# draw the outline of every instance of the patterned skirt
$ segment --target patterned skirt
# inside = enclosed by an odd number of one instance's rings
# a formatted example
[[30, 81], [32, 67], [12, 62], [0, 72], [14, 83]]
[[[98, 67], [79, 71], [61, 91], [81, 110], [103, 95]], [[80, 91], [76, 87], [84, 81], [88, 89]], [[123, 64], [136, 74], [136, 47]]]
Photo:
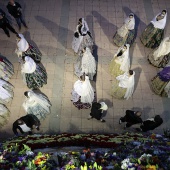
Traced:
[[[8, 103], [12, 100], [14, 95], [13, 90], [14, 87], [10, 84], [9, 83], [4, 85], [3, 84], [3, 88], [9, 93], [8, 99], [7, 97], [5, 100], [1, 98], [1, 95], [0, 96], [0, 103], [4, 104]], [[1, 91], [0, 93], [1, 94]]]
[[44, 84], [47, 84], [47, 74], [45, 69], [39, 64], [36, 65], [36, 70], [32, 73], [30, 74], [26, 73], [23, 75], [26, 83], [27, 83], [28, 88], [32, 89], [36, 89], [42, 87], [43, 87]]
[[126, 88], [119, 87], [119, 81], [116, 80], [116, 81], [112, 83], [111, 96], [113, 96], [115, 98], [120, 99], [124, 99], [125, 94], [126, 92]]
[[161, 29], [155, 28], [153, 24], [151, 23], [150, 23], [143, 32], [140, 38], [141, 41], [144, 45], [145, 46], [149, 48], [155, 48], [159, 46], [163, 38], [164, 34], [164, 29]]
[[91, 108], [91, 104], [89, 103], [82, 103], [80, 98], [77, 102], [73, 102], [73, 105], [79, 109], [79, 110], [82, 109], [87, 109]]
[[7, 123], [10, 113], [10, 112], [6, 107], [5, 105], [0, 104], [0, 128], [1, 128]]
[[[14, 70], [13, 66], [10, 62], [10, 60], [9, 62], [6, 58], [2, 58], [0, 57], [0, 78], [5, 79], [3, 80], [9, 81], [9, 80], [12, 76], [14, 74]], [[1, 60], [1, 58], [3, 60], [2, 62]]]
[[170, 59], [170, 53], [167, 54], [167, 55], [159, 57], [158, 60], [154, 60], [153, 52], [155, 51], [151, 52], [148, 56], [148, 59], [149, 63], [156, 67], [160, 68], [164, 68], [166, 66]]
[[114, 44], [118, 46], [119, 47], [125, 45], [123, 44], [127, 44], [132, 45], [134, 43], [135, 37], [135, 32], [136, 32], [134, 28], [133, 30], [129, 30], [127, 34], [123, 37], [122, 37], [116, 32], [114, 36], [113, 35], [113, 40]]
[[33, 106], [28, 108], [27, 110], [27, 114], [32, 114], [36, 116], [39, 120], [45, 119], [47, 115], [47, 114], [51, 114], [46, 110], [41, 106], [42, 105], [37, 104]]
[[29, 56], [30, 57], [37, 63], [41, 61], [41, 57], [42, 55], [40, 51], [32, 45], [29, 43], [29, 49], [28, 47], [27, 52], [26, 50], [23, 54], [23, 56]]
[[123, 72], [120, 68], [120, 64], [116, 63], [115, 60], [116, 59], [113, 59], [110, 64], [109, 67], [110, 74], [114, 76], [115, 77], [119, 76], [120, 75], [124, 74], [124, 70]]
[[168, 83], [169, 82], [165, 82], [160, 79], [158, 75], [154, 77], [151, 81], [151, 88], [155, 94], [159, 95], [163, 97], [168, 97], [168, 96], [164, 89]]

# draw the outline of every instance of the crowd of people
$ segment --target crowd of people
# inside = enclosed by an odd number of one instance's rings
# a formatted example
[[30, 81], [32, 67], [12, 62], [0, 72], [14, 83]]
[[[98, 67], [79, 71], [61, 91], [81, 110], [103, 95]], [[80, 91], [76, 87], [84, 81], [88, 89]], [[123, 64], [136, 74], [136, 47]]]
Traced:
[[[18, 57], [21, 68], [21, 72], [24, 82], [30, 90], [22, 93], [26, 98], [23, 104], [23, 107], [27, 115], [16, 120], [13, 125], [13, 130], [14, 134], [18, 135], [17, 129], [19, 129], [22, 133], [27, 132], [31, 133], [32, 129], [35, 128], [39, 131], [40, 121], [46, 117], [50, 112], [51, 103], [46, 95], [40, 92], [40, 88], [47, 83], [47, 74], [45, 68], [41, 62], [42, 53], [25, 39], [24, 35], [17, 33], [8, 20], [4, 11], [0, 9], [0, 28], [2, 28], [7, 36], [10, 37], [9, 30], [15, 34], [17, 39], [17, 47], [15, 51]], [[105, 102], [96, 102], [96, 98], [95, 91], [91, 84], [97, 72], [97, 66], [95, 58], [93, 55], [94, 49], [94, 42], [87, 23], [84, 18], [80, 18], [73, 37], [72, 46], [74, 53], [78, 56], [77, 61], [74, 66], [74, 72], [78, 79], [74, 84], [71, 94], [71, 100], [74, 106], [79, 109], [87, 109], [91, 108], [91, 112], [89, 115], [88, 120], [94, 118], [102, 122], [106, 122], [103, 118], [103, 112], [109, 108]], [[109, 68], [110, 73], [114, 78], [110, 92], [113, 97], [119, 99], [124, 99], [128, 100], [134, 94], [135, 78], [135, 71], [131, 70], [129, 51], [136, 37], [135, 15], [131, 12], [125, 20], [123, 25], [117, 30], [113, 37], [113, 43], [119, 47], [116, 53], [110, 63]], [[152, 48], [153, 50], [148, 56], [149, 63], [158, 68], [163, 68], [151, 81], [151, 89], [157, 94], [164, 97], [170, 97], [170, 70], [169, 59], [170, 49], [169, 47], [170, 37], [164, 37], [164, 29], [166, 25], [167, 15], [167, 11], [164, 10], [155, 17], [142, 33], [140, 39], [144, 46], [148, 48]], [[12, 64], [6, 57], [0, 56], [0, 112], [1, 110], [0, 124], [1, 128], [6, 122], [10, 112], [5, 105], [12, 100], [14, 95], [13, 90], [14, 87], [8, 82], [14, 73], [14, 69]], [[134, 124], [138, 123], [142, 125], [137, 130], [146, 132], [144, 131], [152, 130], [162, 124], [163, 120], [159, 115], [145, 121], [140, 118], [142, 112], [136, 112], [128, 110], [125, 116], [120, 118], [119, 123], [126, 122], [128, 123], [124, 127], [129, 127]], [[19, 31], [21, 30], [21, 22], [27, 30], [28, 28], [26, 23], [23, 18], [21, 5], [13, 0], [10, 0], [7, 6], [8, 11], [15, 19], [18, 25]], [[149, 124], [156, 124], [151, 127], [146, 126]]]

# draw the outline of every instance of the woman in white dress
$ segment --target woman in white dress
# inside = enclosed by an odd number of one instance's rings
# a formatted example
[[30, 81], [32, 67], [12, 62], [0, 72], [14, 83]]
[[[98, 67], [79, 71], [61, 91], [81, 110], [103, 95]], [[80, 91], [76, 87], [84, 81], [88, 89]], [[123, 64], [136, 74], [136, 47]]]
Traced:
[[140, 38], [142, 43], [143, 43], [145, 47], [151, 48], [155, 48], [159, 46], [163, 38], [164, 34], [164, 29], [166, 25], [167, 17], [167, 12], [168, 11], [164, 10], [162, 12], [157, 15], [156, 16], [145, 29], [142, 34]]
[[45, 69], [41, 64], [37, 63], [35, 63], [33, 59], [30, 57], [28, 56], [24, 57], [23, 55], [22, 59], [21, 68], [21, 74], [22, 72], [24, 82], [26, 82], [28, 88], [32, 89], [36, 89], [41, 87], [45, 84], [47, 84], [47, 74]]
[[116, 82], [113, 82], [111, 91], [111, 95], [115, 98], [120, 99], [124, 99], [128, 100], [132, 95], [134, 91], [134, 86], [135, 80], [134, 78], [135, 72], [131, 70], [128, 71], [130, 72], [125, 72], [124, 74], [117, 77], [116, 78]]
[[12, 76], [14, 73], [14, 69], [12, 63], [9, 63], [11, 62], [4, 57], [0, 56], [0, 78], [5, 79], [3, 80], [9, 81], [9, 80]]
[[135, 39], [136, 32], [135, 27], [135, 21], [134, 14], [132, 13], [130, 13], [128, 17], [125, 20], [123, 26], [119, 28], [113, 37], [113, 41], [115, 45], [120, 46], [118, 47], [125, 45], [123, 44], [128, 44], [132, 45]]
[[80, 79], [81, 74], [82, 76], [84, 72], [87, 76], [88, 74], [89, 79], [92, 80], [93, 80], [93, 78], [96, 73], [96, 62], [94, 57], [91, 52], [91, 50], [87, 47], [85, 47], [77, 60], [77, 62], [74, 67], [75, 67], [75, 73]]
[[9, 83], [4, 80], [0, 79], [0, 102], [1, 104], [5, 104], [11, 101], [12, 100], [14, 95], [13, 90], [14, 87]]
[[32, 91], [26, 91], [25, 93], [24, 91], [24, 95], [26, 96], [25, 102], [24, 100], [23, 106], [24, 110], [28, 113], [26, 114], [32, 114], [36, 116], [39, 120], [44, 119], [45, 119], [47, 114], [50, 114], [50, 107], [52, 106], [48, 98], [44, 94], [36, 93]]
[[156, 67], [161, 68], [165, 67], [166, 66], [170, 59], [170, 37], [165, 37], [167, 38], [164, 38], [159, 47], [154, 50], [148, 55], [148, 59], [149, 63]]
[[84, 73], [81, 77], [80, 75], [80, 80], [78, 80], [74, 83], [74, 87], [72, 91], [72, 99], [71, 99], [73, 103], [74, 106], [75, 104], [75, 108], [76, 106], [79, 110], [82, 109], [87, 109], [91, 107], [92, 103], [94, 100], [94, 90], [90, 83], [89, 78], [87, 75], [86, 77]]
[[2, 104], [0, 104], [0, 128], [1, 128], [7, 123], [10, 113], [10, 112], [6, 106]]
[[129, 71], [130, 67], [129, 49], [130, 46], [131, 45], [127, 44], [123, 46], [118, 49], [117, 53], [116, 53], [111, 61], [111, 62], [109, 66], [109, 68], [110, 74], [114, 76], [115, 77], [119, 76], [119, 75], [123, 74], [128, 71]]
[[93, 40], [91, 34], [89, 31], [89, 27], [88, 27], [87, 23], [84, 18], [80, 18], [78, 24], [76, 28], [76, 33], [75, 31], [72, 43], [72, 49], [73, 49], [75, 53], [77, 53], [81, 52], [84, 48], [85, 47], [89, 47], [91, 50], [92, 52], [93, 47], [93, 43], [94, 45]]
[[39, 50], [37, 50], [34, 46], [27, 42], [23, 35], [22, 34], [18, 34], [17, 37], [17, 48], [15, 52], [17, 53], [18, 57], [25, 56], [30, 56], [35, 62], [39, 62], [41, 61], [41, 57], [42, 55]]

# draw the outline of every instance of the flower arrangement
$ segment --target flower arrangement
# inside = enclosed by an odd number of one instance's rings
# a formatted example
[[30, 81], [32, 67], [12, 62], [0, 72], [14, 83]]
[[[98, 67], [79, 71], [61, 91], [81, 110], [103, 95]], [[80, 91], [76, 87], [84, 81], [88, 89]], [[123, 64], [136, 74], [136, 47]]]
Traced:
[[[21, 137], [16, 138], [5, 141], [0, 145], [0, 169], [39, 170], [39, 169], [44, 170], [53, 169], [70, 170], [74, 169], [79, 170], [86, 170], [90, 169], [101, 170], [105, 170], [110, 169], [119, 170], [123, 169], [128, 170], [161, 170], [161, 168], [165, 170], [170, 170], [170, 144], [167, 138], [165, 138], [159, 135], [151, 134], [150, 136], [146, 136], [141, 134], [129, 133], [125, 134], [112, 134], [108, 135], [88, 134], [72, 134], [50, 135], [37, 135]], [[74, 147], [70, 147], [68, 152], [60, 150], [54, 153], [50, 153], [34, 150], [39, 148], [54, 147], [59, 147], [62, 146], [83, 146], [84, 149], [75, 150]]]

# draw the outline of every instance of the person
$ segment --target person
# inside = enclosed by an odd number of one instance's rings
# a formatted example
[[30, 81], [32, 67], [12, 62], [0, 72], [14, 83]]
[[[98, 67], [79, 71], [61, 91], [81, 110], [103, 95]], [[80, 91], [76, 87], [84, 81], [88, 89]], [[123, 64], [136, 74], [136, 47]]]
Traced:
[[143, 122], [141, 118], [141, 114], [143, 114], [139, 111], [126, 110], [126, 112], [125, 116], [120, 118], [119, 120], [119, 124], [123, 123], [121, 122], [126, 122], [125, 126], [123, 127], [127, 128], [135, 124], [138, 124]]
[[167, 97], [170, 98], [170, 65], [167, 66], [154, 77], [151, 81], [151, 88], [155, 94], [159, 95], [163, 97]]
[[170, 37], [165, 37], [167, 38], [164, 38], [159, 47], [154, 50], [148, 55], [148, 59], [149, 63], [156, 67], [160, 68], [164, 68], [169, 61], [170, 59]]
[[27, 56], [23, 56], [22, 58], [21, 65], [21, 74], [22, 72], [24, 82], [26, 82], [28, 88], [32, 89], [36, 89], [42, 87], [43, 87], [44, 84], [47, 84], [47, 74], [45, 69], [41, 64], [37, 63], [35, 63], [33, 59], [31, 57]]
[[9, 81], [9, 80], [12, 76], [14, 73], [14, 68], [12, 64], [9, 60], [6, 59], [8, 58], [2, 57], [0, 54], [0, 78], [5, 79], [3, 80]]
[[113, 37], [113, 41], [115, 45], [120, 46], [118, 47], [125, 45], [123, 44], [127, 44], [132, 45], [134, 42], [136, 33], [135, 26], [135, 21], [134, 14], [132, 13], [130, 13], [128, 17], [125, 20], [123, 26], [119, 28]]
[[122, 75], [116, 77], [116, 82], [113, 82], [112, 85], [111, 95], [116, 98], [119, 99], [124, 99], [128, 100], [132, 95], [134, 91], [134, 82], [135, 84], [134, 78], [135, 72], [131, 70], [127, 71], [129, 72], [126, 72]]
[[10, 115], [10, 112], [6, 106], [2, 104], [0, 104], [0, 128], [1, 128], [7, 123], [9, 115]]
[[108, 106], [104, 103], [106, 102], [99, 102], [101, 103], [94, 102], [92, 105], [91, 112], [88, 118], [89, 121], [90, 119], [94, 118], [101, 121], [101, 122], [105, 122], [105, 121], [102, 117], [102, 113], [108, 109]]
[[123, 74], [128, 71], [129, 71], [130, 67], [129, 49], [130, 45], [129, 47], [129, 44], [125, 44], [127, 45], [124, 45], [118, 49], [117, 53], [116, 53], [111, 61], [110, 66], [109, 64], [109, 68], [110, 74], [114, 76], [115, 77], [116, 77]]
[[19, 30], [21, 30], [21, 22], [23, 24], [25, 28], [28, 28], [24, 20], [22, 13], [22, 9], [21, 5], [17, 2], [16, 2], [13, 0], [9, 0], [9, 1], [6, 7], [7, 7], [8, 11], [15, 19], [19, 27]]
[[148, 132], [146, 131], [153, 130], [158, 127], [163, 123], [163, 119], [159, 116], [161, 115], [156, 115], [155, 117], [147, 119], [146, 121], [143, 121], [142, 126], [141, 124], [140, 128], [136, 128], [137, 131]]
[[167, 12], [168, 11], [164, 10], [162, 12], [157, 15], [156, 16], [145, 29], [142, 33], [142, 34], [140, 38], [141, 42], [143, 43], [145, 47], [151, 48], [155, 48], [159, 46], [163, 38], [164, 34], [164, 29], [166, 25], [167, 16]]
[[92, 80], [93, 80], [93, 78], [96, 73], [96, 62], [94, 57], [91, 52], [91, 50], [87, 47], [85, 47], [77, 60], [77, 62], [74, 67], [75, 69], [75, 73], [80, 79], [81, 74], [82, 76], [84, 72], [87, 76], [88, 74], [89, 79]]
[[71, 100], [75, 106], [76, 107], [80, 110], [81, 109], [86, 109], [90, 108], [94, 99], [94, 90], [90, 83], [89, 78], [89, 77], [84, 74], [81, 77], [80, 75], [80, 80], [78, 80], [74, 83], [74, 87], [71, 94], [72, 94]]
[[91, 50], [92, 52], [93, 47], [93, 43], [94, 45], [93, 40], [91, 34], [89, 31], [89, 27], [88, 27], [87, 23], [84, 18], [80, 18], [78, 24], [76, 28], [76, 33], [75, 31], [72, 43], [72, 48], [76, 54], [77, 53], [78, 53], [82, 51], [84, 47], [89, 47]]
[[42, 55], [39, 50], [37, 50], [34, 46], [27, 42], [23, 35], [24, 34], [17, 34], [17, 38], [16, 39], [17, 43], [17, 47], [15, 51], [15, 52], [18, 56], [19, 58], [23, 56], [29, 56], [37, 63], [41, 61], [41, 57]]
[[0, 79], [0, 103], [3, 104], [9, 103], [13, 98], [14, 95], [13, 90], [14, 87], [9, 83], [2, 79]]
[[32, 114], [27, 114], [29, 115], [23, 116], [18, 119], [13, 123], [13, 127], [12, 129], [14, 134], [17, 136], [19, 135], [17, 131], [18, 130], [23, 134], [27, 132], [30, 134], [32, 134], [32, 131], [35, 127], [38, 131], [40, 126], [40, 122], [39, 120], [36, 116]]
[[5, 14], [1, 9], [0, 12], [0, 28], [2, 28], [7, 36], [10, 37], [10, 35], [9, 30], [15, 34], [18, 34], [15, 30], [10, 24], [8, 19], [7, 19]]
[[28, 91], [24, 92], [24, 94], [26, 98], [23, 104], [23, 107], [27, 114], [32, 114], [36, 116], [39, 120], [44, 119], [45, 119], [47, 114], [50, 114], [50, 107], [52, 106], [50, 101], [49, 101], [48, 97], [43, 94], [37, 93], [34, 91]]

